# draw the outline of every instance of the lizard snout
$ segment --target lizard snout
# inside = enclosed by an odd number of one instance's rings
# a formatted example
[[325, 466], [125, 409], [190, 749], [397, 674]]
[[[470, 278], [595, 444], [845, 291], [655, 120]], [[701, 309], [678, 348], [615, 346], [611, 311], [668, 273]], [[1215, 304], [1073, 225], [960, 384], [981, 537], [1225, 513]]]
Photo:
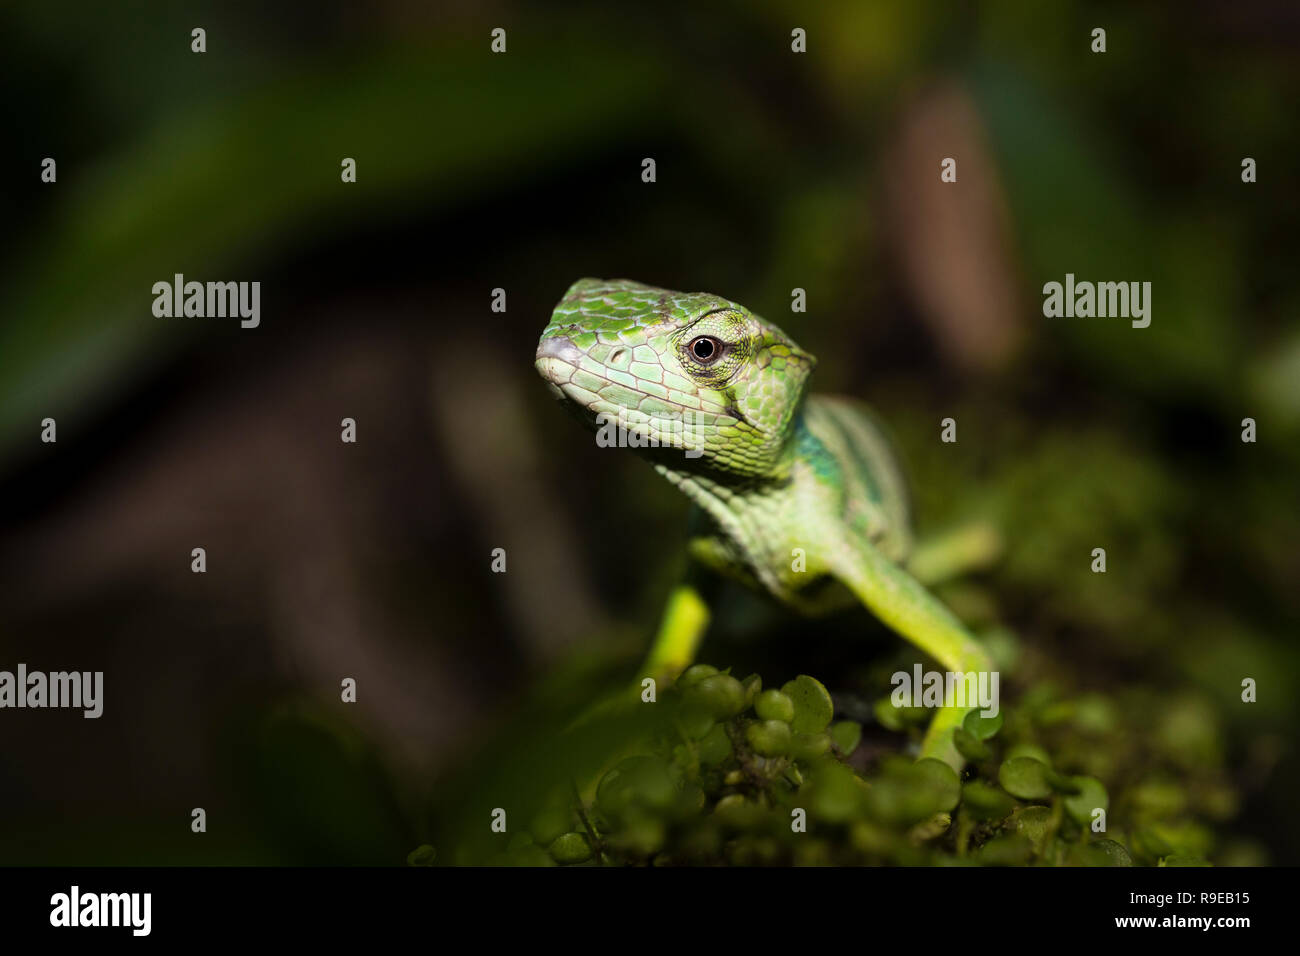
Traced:
[[560, 335], [545, 336], [540, 340], [536, 354], [536, 358], [539, 362], [544, 359], [551, 358], [558, 359], [572, 365], [577, 365], [583, 352], [566, 336]]

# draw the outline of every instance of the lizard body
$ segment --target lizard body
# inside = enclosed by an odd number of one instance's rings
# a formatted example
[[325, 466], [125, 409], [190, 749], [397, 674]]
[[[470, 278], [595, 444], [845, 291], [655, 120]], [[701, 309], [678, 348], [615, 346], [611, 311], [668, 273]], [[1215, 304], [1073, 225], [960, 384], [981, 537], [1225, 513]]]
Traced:
[[[860, 601], [884, 622], [956, 672], [989, 670], [984, 651], [952, 614], [903, 568], [912, 546], [906, 487], [890, 447], [864, 405], [845, 398], [804, 394], [815, 360], [778, 328], [737, 304], [712, 294], [675, 292], [624, 280], [581, 279], [568, 289], [539, 340], [535, 366], [559, 399], [596, 431], [614, 424], [636, 439], [630, 443], [694, 503], [689, 551], [696, 563], [762, 591], [802, 613], [816, 614]], [[674, 593], [645, 670], [653, 676], [674, 676], [691, 663], [710, 614], [698, 590], [688, 581]], [[950, 736], [968, 709], [948, 706], [933, 721], [921, 753], [961, 766]]]

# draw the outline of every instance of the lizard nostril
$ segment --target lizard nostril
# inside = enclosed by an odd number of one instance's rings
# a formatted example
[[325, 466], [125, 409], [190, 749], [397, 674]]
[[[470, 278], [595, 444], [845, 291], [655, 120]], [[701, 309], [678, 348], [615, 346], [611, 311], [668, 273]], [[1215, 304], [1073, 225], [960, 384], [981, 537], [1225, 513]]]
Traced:
[[541, 338], [536, 354], [538, 360], [545, 358], [555, 358], [571, 364], [577, 364], [582, 354], [578, 348], [567, 336], [553, 335]]

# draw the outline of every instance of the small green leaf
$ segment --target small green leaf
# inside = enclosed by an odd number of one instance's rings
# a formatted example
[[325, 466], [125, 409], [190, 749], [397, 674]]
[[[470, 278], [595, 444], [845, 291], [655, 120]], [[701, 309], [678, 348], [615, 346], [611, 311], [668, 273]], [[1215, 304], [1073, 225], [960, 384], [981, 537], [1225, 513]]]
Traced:
[[865, 793], [866, 807], [873, 818], [890, 824], [910, 826], [930, 818], [937, 813], [951, 811], [960, 800], [961, 790], [957, 774], [946, 763], [932, 758], [926, 758], [912, 763], [903, 758], [897, 758], [884, 764], [879, 778], [872, 781]]
[[796, 759], [802, 761], [808, 761], [824, 755], [830, 750], [831, 736], [824, 732], [819, 734], [795, 734], [791, 749], [791, 755]]
[[753, 707], [757, 698], [762, 689], [762, 681], [760, 675], [756, 674], [751, 674], [741, 682], [745, 690], [745, 704], [746, 708]]
[[411, 866], [432, 866], [436, 858], [436, 850], [432, 845], [424, 844], [412, 851], [407, 857], [407, 863]]
[[1040, 800], [1050, 796], [1052, 790], [1047, 778], [1047, 767], [1041, 762], [1031, 757], [1015, 757], [1001, 763], [998, 774], [999, 782], [1008, 793], [1025, 800]]
[[1048, 753], [1044, 748], [1036, 744], [1025, 742], [1021, 742], [1011, 746], [1006, 752], [1004, 759], [1008, 760], [1018, 757], [1031, 757], [1050, 767], [1052, 762]]
[[1032, 806], [1019, 809], [1012, 815], [1011, 824], [1014, 831], [1021, 834], [1030, 839], [1037, 853], [1041, 854], [1051, 831], [1051, 822], [1052, 812], [1047, 806]]
[[792, 681], [786, 683], [781, 691], [793, 701], [795, 712], [791, 725], [794, 731], [800, 733], [820, 733], [828, 727], [833, 716], [833, 702], [827, 689], [817, 680], [807, 675], [800, 675]]
[[716, 766], [724, 762], [733, 752], [731, 741], [724, 724], [715, 724], [710, 732], [700, 740], [699, 745], [698, 756], [700, 763], [706, 766]]
[[1110, 866], [1134, 866], [1133, 859], [1123, 845], [1111, 839], [1101, 839], [1089, 844], [1090, 848], [1104, 854], [1107, 858]]
[[848, 720], [841, 720], [831, 726], [830, 733], [833, 744], [840, 754], [846, 757], [851, 755], [859, 746], [862, 735], [862, 725], [854, 721]]
[[1103, 784], [1095, 778], [1086, 776], [1077, 776], [1072, 779], [1078, 788], [1078, 792], [1064, 799], [1065, 810], [1075, 822], [1085, 826], [1089, 825], [1092, 821], [1095, 810], [1099, 808], [1104, 811], [1108, 809], [1108, 794]]
[[953, 742], [959, 753], [969, 761], [977, 763], [988, 759], [992, 756], [990, 749], [980, 740], [960, 726], [954, 730]]
[[694, 686], [708, 677], [719, 674], [718, 668], [705, 664], [695, 664], [690, 667], [677, 678], [676, 686], [680, 689], [684, 689]]
[[864, 789], [858, 780], [848, 768], [833, 761], [821, 761], [810, 775], [807, 807], [811, 816], [828, 822], [839, 823], [847, 822], [857, 816], [863, 804], [864, 797], [876, 788]]
[[937, 810], [944, 812], [954, 810], [960, 801], [962, 789], [958, 775], [949, 765], [935, 758], [923, 758], [914, 764], [914, 773], [922, 787], [934, 801]]
[[711, 701], [693, 694], [682, 702], [677, 717], [677, 725], [683, 737], [689, 740], [700, 740], [717, 724]]
[[749, 723], [746, 729], [746, 740], [755, 752], [763, 756], [782, 756], [789, 752], [792, 742], [791, 724], [776, 720]]
[[563, 864], [572, 864], [584, 862], [591, 858], [592, 852], [587, 836], [579, 832], [568, 832], [558, 837], [549, 845], [549, 853], [556, 862]]
[[795, 707], [793, 700], [787, 695], [775, 689], [769, 689], [760, 693], [755, 700], [754, 707], [756, 713], [762, 720], [778, 720], [789, 723], [794, 719]]
[[991, 717], [983, 717], [979, 710], [971, 710], [964, 719], [963, 728], [978, 740], [986, 740], [996, 735], [1003, 725], [1003, 716], [1001, 711]]
[[707, 708], [716, 718], [725, 719], [739, 714], [745, 708], [745, 689], [741, 682], [728, 674], [715, 674], [702, 679], [691, 688], [691, 694], [704, 701]]
[[894, 707], [890, 699], [886, 697], [875, 701], [872, 707], [873, 713], [878, 723], [889, 731], [901, 732], [906, 726], [903, 716], [899, 708]]

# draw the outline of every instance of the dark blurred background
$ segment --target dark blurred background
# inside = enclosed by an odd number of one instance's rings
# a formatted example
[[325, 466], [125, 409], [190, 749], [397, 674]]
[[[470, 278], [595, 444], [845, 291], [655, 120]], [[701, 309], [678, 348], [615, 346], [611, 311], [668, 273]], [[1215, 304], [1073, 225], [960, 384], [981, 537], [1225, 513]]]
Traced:
[[[723, 294], [774, 320], [821, 360], [813, 387], [867, 398], [890, 424], [910, 466], [922, 534], [975, 518], [998, 523], [1007, 546], [999, 563], [942, 595], [1001, 649], [1012, 694], [1055, 693], [1105, 743], [1081, 747], [1080, 766], [1132, 777], [1141, 803], [1218, 863], [1300, 863], [1300, 829], [1293, 814], [1300, 574], [1300, 295], [1296, 283], [1300, 7], [1277, 0], [1169, 4], [992, 2], [420, 3], [7, 4], [0, 12], [6, 111], [0, 325], [0, 668], [104, 670], [106, 712], [0, 711], [0, 863], [400, 863], [418, 842], [445, 846], [508, 797], [488, 781], [547, 725], [637, 660], [682, 563], [686, 501], [631, 454], [606, 454], [550, 400], [531, 366], [537, 336], [567, 285], [588, 274]], [[848, 712], [883, 693], [898, 641], [858, 616], [810, 626], [737, 594], [730, 597], [702, 657], [779, 678], [816, 673]], [[152, 316], [152, 284], [180, 272], [195, 280], [260, 280], [262, 324]], [[1042, 283], [1078, 278], [1152, 282], [1152, 323], [1042, 317]], [[959, 421], [956, 446], [937, 441], [945, 416]], [[957, 158], [958, 183], [939, 182], [941, 158]], [[1107, 548], [1108, 574], [1089, 572], [1092, 548]], [[191, 548], [207, 549], [208, 573], [190, 573]], [[208, 833], [190, 833], [191, 808], [206, 808]], [[1242, 678], [1259, 681], [1258, 703], [1240, 702]], [[507, 29], [507, 53], [489, 52], [492, 28]], [[357, 183], [339, 182], [342, 158], [357, 159]], [[357, 703], [339, 702], [342, 678], [357, 679]], [[39, 441], [44, 417], [57, 419], [58, 444]], [[357, 444], [340, 442], [341, 418], [357, 420]], [[57, 159], [57, 184], [39, 182], [44, 157]], [[790, 314], [794, 287], [807, 289], [808, 312]], [[1258, 443], [1240, 442], [1244, 417], [1258, 421]], [[807, 54], [791, 53], [792, 28], [807, 30]], [[192, 28], [207, 30], [207, 53], [190, 52]], [[507, 549], [508, 573], [489, 572], [496, 547]], [[1245, 156], [1258, 161], [1258, 183], [1241, 182]], [[1096, 26], [1107, 29], [1107, 53], [1089, 51]], [[656, 159], [658, 182], [641, 182], [642, 158]], [[496, 287], [507, 290], [507, 312], [489, 310]]]

